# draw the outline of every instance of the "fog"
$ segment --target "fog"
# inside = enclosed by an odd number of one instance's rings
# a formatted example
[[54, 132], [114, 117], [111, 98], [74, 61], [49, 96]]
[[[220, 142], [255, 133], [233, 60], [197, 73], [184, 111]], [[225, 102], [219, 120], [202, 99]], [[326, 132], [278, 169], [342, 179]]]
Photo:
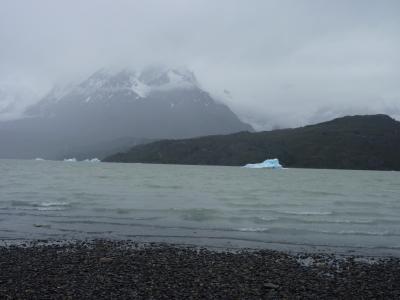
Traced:
[[233, 97], [222, 99], [240, 116], [258, 129], [297, 126], [327, 120], [344, 114], [386, 113], [400, 120], [400, 1], [309, 1], [297, 0], [261, 1], [149, 0], [143, 1], [105, 0], [69, 1], [41, 0], [32, 1], [14, 0], [2, 0], [0, 10], [0, 118], [5, 119], [19, 117], [27, 105], [36, 101], [55, 85], [77, 82], [98, 69], [107, 66], [140, 68], [149, 64], [159, 63], [172, 66], [185, 66], [193, 70], [202, 86], [216, 97], [227, 89]]

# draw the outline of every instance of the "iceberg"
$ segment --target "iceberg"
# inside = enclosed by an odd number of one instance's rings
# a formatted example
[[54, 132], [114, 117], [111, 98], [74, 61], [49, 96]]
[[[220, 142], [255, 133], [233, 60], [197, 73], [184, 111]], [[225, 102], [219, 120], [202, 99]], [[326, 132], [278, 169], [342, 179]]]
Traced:
[[65, 162], [77, 162], [76, 158], [71, 158], [67, 159], [62, 160]]
[[[102, 161], [97, 158], [94, 158], [90, 159], [85, 159], [80, 162], [88, 162], [95, 163], [100, 162]], [[65, 162], [77, 162], [79, 161], [75, 158], [68, 158], [63, 160]]]
[[283, 168], [278, 159], [274, 158], [276, 159], [268, 159], [263, 162], [259, 163], [251, 164], [247, 164], [243, 167], [247, 168], [262, 169], [260, 168], [277, 169], [281, 169]]
[[92, 158], [94, 159], [86, 159], [82, 161], [84, 162], [99, 162], [101, 161], [97, 158]]

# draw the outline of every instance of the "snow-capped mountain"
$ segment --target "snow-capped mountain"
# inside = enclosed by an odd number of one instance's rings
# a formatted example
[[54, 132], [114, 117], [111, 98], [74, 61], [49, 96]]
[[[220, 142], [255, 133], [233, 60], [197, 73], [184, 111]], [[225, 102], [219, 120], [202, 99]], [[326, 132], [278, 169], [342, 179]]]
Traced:
[[201, 90], [193, 73], [185, 69], [173, 69], [157, 67], [149, 67], [140, 72], [127, 69], [120, 70], [106, 69], [102, 69], [96, 72], [83, 82], [75, 86], [57, 87], [52, 90], [40, 103], [29, 108], [27, 113], [32, 116], [40, 114], [45, 115], [51, 113], [57, 107], [59, 102], [69, 101], [75, 103], [85, 103], [89, 105], [95, 104], [101, 102], [105, 103], [119, 101], [133, 101], [147, 98], [156, 92], [161, 92], [165, 91], [194, 89]]
[[[51, 156], [55, 157], [61, 152], [75, 151], [83, 145], [103, 144], [108, 141], [114, 141], [122, 138], [155, 139], [195, 137], [205, 135], [230, 133], [248, 130], [252, 130], [251, 126], [244, 123], [225, 105], [214, 100], [211, 95], [201, 88], [194, 74], [188, 70], [183, 68], [179, 69], [153, 67], [138, 71], [133, 71], [128, 69], [118, 70], [109, 70], [103, 69], [96, 72], [81, 83], [61, 88], [55, 88], [38, 103], [28, 108], [26, 112], [27, 118], [17, 121], [0, 123], [0, 139], [2, 130], [12, 136], [13, 132], [17, 132], [16, 136], [29, 135], [29, 140], [40, 140], [50, 148], [56, 148]], [[25, 157], [46, 156], [36, 152], [31, 154], [27, 151], [33, 147], [26, 145], [23, 155], [16, 155], [13, 147], [8, 147], [14, 157]], [[0, 149], [0, 157], [10, 157], [10, 155]], [[37, 149], [41, 150], [40, 144]]]

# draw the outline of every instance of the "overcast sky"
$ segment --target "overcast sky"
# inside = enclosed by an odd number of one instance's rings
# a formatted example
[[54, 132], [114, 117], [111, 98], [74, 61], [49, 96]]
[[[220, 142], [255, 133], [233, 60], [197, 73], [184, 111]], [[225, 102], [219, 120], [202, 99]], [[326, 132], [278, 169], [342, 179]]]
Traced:
[[[0, 0], [0, 110], [9, 111], [18, 110], [44, 93], [55, 84], [79, 80], [99, 68], [112, 65], [140, 67], [150, 63], [185, 66], [193, 70], [204, 88], [216, 94], [228, 89], [232, 95], [228, 103], [235, 111], [261, 128], [296, 126], [329, 119], [338, 115], [364, 113], [388, 113], [400, 120], [400, 1], [370, 0], [351, 1], [295, 0], [260, 1], [210, 0], [59, 0]], [[5, 107], [11, 100], [16, 99], [18, 105]]]

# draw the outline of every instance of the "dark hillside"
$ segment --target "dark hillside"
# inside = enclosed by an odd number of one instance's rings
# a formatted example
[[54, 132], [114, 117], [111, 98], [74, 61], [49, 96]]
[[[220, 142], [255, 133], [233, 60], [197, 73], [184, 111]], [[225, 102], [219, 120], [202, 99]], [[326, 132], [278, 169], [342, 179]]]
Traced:
[[209, 165], [230, 165], [239, 166], [247, 163], [260, 162], [268, 158], [279, 158], [283, 165], [289, 167], [314, 168], [355, 169], [388, 170], [400, 170], [400, 123], [386, 115], [368, 115], [364, 116], [349, 116], [318, 124], [299, 128], [269, 131], [253, 133], [245, 132], [227, 135], [209, 136], [191, 139], [171, 140], [165, 140], [135, 147], [126, 153], [119, 153], [106, 158], [105, 161], [112, 162], [130, 162]]

